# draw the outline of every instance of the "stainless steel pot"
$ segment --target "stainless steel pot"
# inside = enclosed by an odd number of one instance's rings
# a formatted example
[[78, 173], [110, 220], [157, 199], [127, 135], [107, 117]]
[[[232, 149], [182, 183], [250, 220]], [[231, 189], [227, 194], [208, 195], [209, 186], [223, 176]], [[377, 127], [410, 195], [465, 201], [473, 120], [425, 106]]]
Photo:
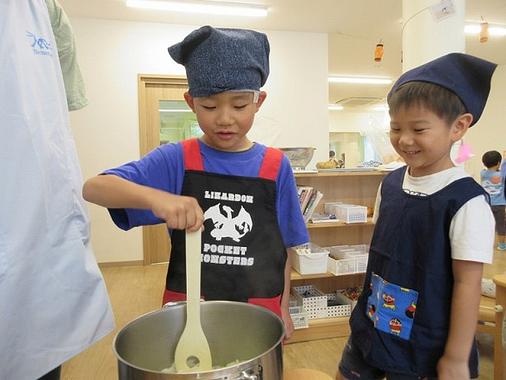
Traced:
[[170, 380], [187, 380], [191, 379], [208, 380], [280, 380], [282, 376], [282, 341], [284, 333], [283, 323], [279, 317], [265, 308], [245, 303], [225, 301], [209, 301], [201, 303], [201, 314], [202, 326], [210, 346], [214, 365], [223, 365], [239, 360], [239, 364], [210, 371], [169, 375], [160, 371], [172, 365], [176, 346], [185, 324], [186, 316], [186, 306], [184, 302], [170, 305], [161, 310], [149, 313], [134, 320], [128, 324], [117, 334], [113, 343], [113, 348], [118, 360], [119, 380], [157, 379]]

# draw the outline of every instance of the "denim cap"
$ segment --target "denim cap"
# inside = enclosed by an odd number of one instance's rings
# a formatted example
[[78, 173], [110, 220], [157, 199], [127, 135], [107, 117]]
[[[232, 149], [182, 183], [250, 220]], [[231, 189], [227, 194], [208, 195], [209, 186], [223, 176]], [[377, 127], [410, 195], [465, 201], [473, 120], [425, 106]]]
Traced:
[[185, 66], [190, 95], [194, 97], [203, 97], [227, 91], [251, 90], [258, 91], [265, 83], [269, 74], [269, 43], [266, 35], [252, 30], [216, 28], [209, 26], [204, 26], [188, 34], [183, 41], [168, 48], [169, 55], [177, 62]]
[[396, 81], [388, 95], [388, 99], [402, 85], [409, 82], [426, 82], [436, 84], [449, 90], [458, 96], [464, 105], [467, 112], [471, 113], [473, 117], [472, 126], [479, 120], [485, 106], [490, 90], [491, 79], [494, 71], [497, 65], [493, 63], [467, 54], [459, 53], [450, 53], [406, 72]]

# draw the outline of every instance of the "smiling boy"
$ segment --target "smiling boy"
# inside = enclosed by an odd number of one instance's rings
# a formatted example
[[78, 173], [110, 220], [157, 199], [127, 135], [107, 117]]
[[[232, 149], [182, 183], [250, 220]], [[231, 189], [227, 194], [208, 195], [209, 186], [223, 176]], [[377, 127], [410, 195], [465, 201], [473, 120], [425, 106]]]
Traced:
[[[474, 338], [481, 292], [482, 264], [492, 262], [494, 234], [494, 222], [485, 191], [462, 168], [454, 165], [450, 156], [451, 148], [480, 117], [489, 94], [491, 77], [496, 65], [466, 54], [452, 53], [409, 71], [401, 76], [388, 95], [389, 110], [391, 119], [390, 138], [392, 145], [408, 165], [386, 176], [378, 193], [374, 218], [376, 223], [371, 245], [364, 290], [351, 316], [351, 335], [339, 365], [340, 374], [347, 379], [378, 379], [403, 380], [426, 379], [461, 380], [478, 377], [478, 356]], [[386, 306], [383, 300], [386, 294], [391, 302]]]

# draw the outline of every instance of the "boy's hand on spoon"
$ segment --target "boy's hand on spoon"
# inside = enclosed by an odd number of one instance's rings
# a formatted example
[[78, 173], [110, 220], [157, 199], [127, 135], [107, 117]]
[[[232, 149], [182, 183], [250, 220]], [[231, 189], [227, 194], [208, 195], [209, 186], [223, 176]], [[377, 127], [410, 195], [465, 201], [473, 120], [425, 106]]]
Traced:
[[167, 192], [157, 191], [151, 201], [152, 205], [151, 209], [156, 217], [164, 220], [169, 228], [174, 229], [184, 229], [193, 232], [200, 230], [203, 224], [204, 218], [203, 212], [196, 199], [192, 197], [176, 195]]

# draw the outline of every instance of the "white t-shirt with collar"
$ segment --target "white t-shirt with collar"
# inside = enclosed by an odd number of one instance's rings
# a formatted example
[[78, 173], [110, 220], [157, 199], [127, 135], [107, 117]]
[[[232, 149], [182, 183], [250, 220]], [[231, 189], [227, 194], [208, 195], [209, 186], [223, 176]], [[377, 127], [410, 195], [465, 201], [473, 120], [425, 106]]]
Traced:
[[[485, 196], [481, 195], [471, 199], [460, 208], [454, 216], [450, 225], [450, 236], [452, 259], [488, 263], [492, 263], [494, 250], [495, 228], [495, 220]], [[403, 190], [407, 193], [420, 196], [430, 195], [444, 188], [456, 180], [471, 176], [461, 167], [455, 167], [430, 175], [419, 177], [410, 176], [407, 169], [403, 182]], [[374, 223], [378, 220], [381, 200], [381, 185], [377, 194], [373, 218]]]

